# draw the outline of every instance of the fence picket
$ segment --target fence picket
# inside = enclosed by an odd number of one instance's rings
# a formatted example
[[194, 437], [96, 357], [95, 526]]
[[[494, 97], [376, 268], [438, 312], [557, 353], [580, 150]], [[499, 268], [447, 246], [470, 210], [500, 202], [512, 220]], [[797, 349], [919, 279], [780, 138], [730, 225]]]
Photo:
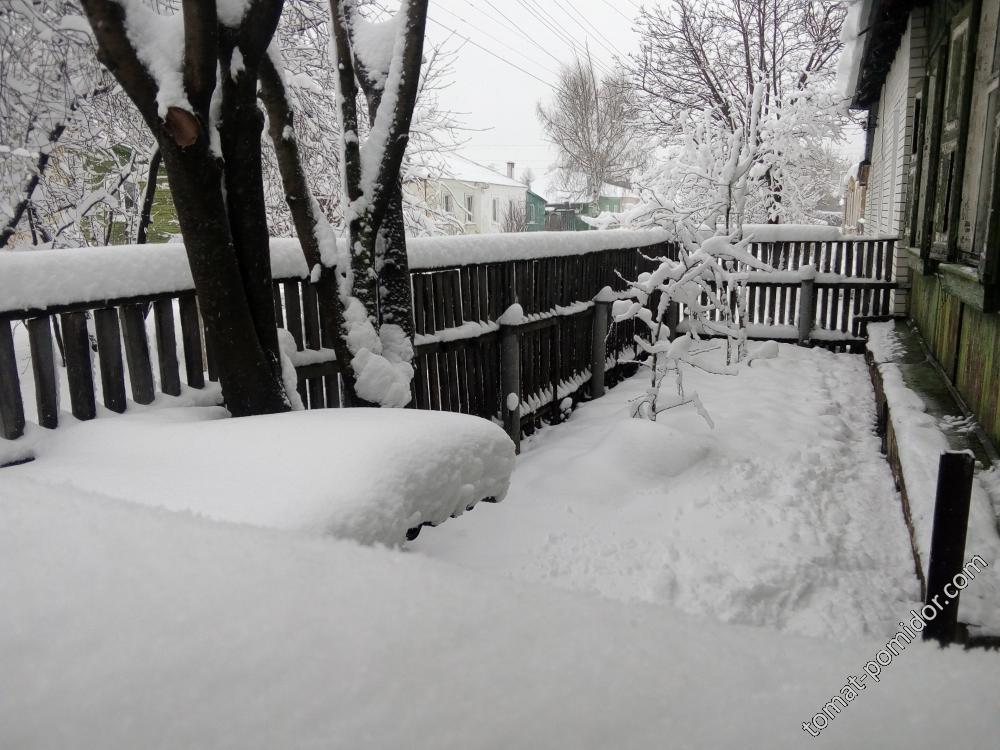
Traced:
[[11, 440], [19, 438], [24, 433], [25, 423], [23, 403], [20, 390], [20, 382], [10, 322], [6, 320], [0, 320], [0, 437]]
[[60, 315], [72, 414], [79, 420], [88, 420], [95, 418], [96, 412], [90, 338], [87, 326], [87, 316], [85, 312], [71, 312]]
[[179, 307], [185, 366], [186, 380], [189, 386], [195, 388], [203, 388], [205, 383], [201, 330], [195, 294], [188, 294], [179, 296]]
[[155, 337], [158, 357], [160, 380], [160, 386], [163, 393], [176, 396], [181, 392], [178, 361], [177, 357], [175, 328], [172, 299], [160, 299], [153, 303]]
[[155, 397], [155, 388], [142, 306], [138, 304], [125, 304], [120, 307], [120, 316], [133, 399], [137, 404], [151, 404]]
[[50, 316], [43, 316], [28, 320], [27, 324], [36, 397], [37, 419], [40, 426], [48, 428], [58, 427], [58, 395], [54, 355], [52, 343]]

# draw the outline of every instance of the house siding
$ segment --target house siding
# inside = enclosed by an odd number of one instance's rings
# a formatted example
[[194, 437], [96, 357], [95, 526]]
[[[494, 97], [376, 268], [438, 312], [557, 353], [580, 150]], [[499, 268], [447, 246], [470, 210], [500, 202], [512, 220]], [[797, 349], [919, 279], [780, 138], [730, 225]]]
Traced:
[[[911, 239], [908, 235], [899, 243], [912, 269], [908, 314], [920, 331], [931, 352], [994, 444], [1000, 444], [1000, 313], [992, 312], [986, 286], [977, 280], [975, 267], [964, 261], [976, 236], [976, 217], [985, 183], [981, 175], [986, 157], [983, 134], [987, 128], [987, 111], [989, 96], [996, 86], [996, 67], [1000, 61], [994, 61], [1000, 0], [983, 0], [970, 101], [968, 137], [959, 143], [966, 151], [961, 181], [961, 199], [958, 225], [953, 238], [957, 251], [948, 261], [924, 260], [917, 248], [904, 248]], [[950, 6], [939, 0], [923, 12], [934, 14], [935, 44], [947, 43]], [[883, 99], [893, 102], [899, 91], [898, 76], [893, 80], [894, 66], [883, 88]], [[910, 42], [911, 60], [919, 43], [924, 45], [920, 57], [925, 60], [931, 51], [926, 42], [911, 34]], [[922, 87], [911, 85], [910, 106]], [[997, 254], [998, 248], [982, 247], [978, 251]], [[913, 136], [912, 118], [906, 136]], [[930, 208], [920, 205], [920, 216]], [[872, 213], [880, 221], [882, 215]]]
[[526, 198], [527, 220], [527, 231], [543, 231], [545, 228], [545, 200], [541, 197], [534, 193], [529, 191]]
[[[923, 86], [926, 52], [926, 34], [923, 11], [917, 10], [912, 13], [882, 90], [877, 111], [877, 120], [869, 156], [871, 163], [865, 201], [865, 234], [899, 236], [903, 230], [908, 196], [908, 176], [910, 172], [915, 128], [915, 101]], [[895, 315], [906, 314], [910, 282], [909, 267], [900, 242], [893, 263], [893, 275], [900, 287], [893, 293], [892, 306]]]
[[984, 313], [969, 305], [963, 304], [960, 298], [948, 292], [939, 274], [925, 275], [916, 272], [913, 277], [911, 317], [934, 356], [994, 444], [1000, 444], [1000, 314]]

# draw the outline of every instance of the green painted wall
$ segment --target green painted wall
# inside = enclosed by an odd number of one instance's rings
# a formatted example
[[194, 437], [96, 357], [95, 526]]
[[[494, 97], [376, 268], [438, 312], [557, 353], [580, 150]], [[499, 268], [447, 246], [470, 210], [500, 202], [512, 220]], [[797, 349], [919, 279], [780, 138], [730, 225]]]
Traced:
[[957, 389], [995, 445], [1000, 445], [1000, 313], [984, 313], [945, 290], [939, 275], [923, 275], [916, 271], [912, 275], [912, 287], [910, 297], [910, 315], [920, 330], [931, 351], [951, 378]]
[[527, 231], [543, 231], [545, 228], [545, 200], [541, 197], [530, 191], [526, 193], [527, 219]]
[[613, 198], [601, 196], [598, 201], [598, 209], [597, 213], [606, 212], [617, 213], [621, 211], [622, 203], [622, 198]]

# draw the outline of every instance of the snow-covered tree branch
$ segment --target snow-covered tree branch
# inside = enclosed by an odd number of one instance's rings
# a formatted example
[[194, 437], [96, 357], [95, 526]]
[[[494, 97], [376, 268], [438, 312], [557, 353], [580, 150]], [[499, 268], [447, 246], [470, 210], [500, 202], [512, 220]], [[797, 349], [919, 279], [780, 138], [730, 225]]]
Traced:
[[[706, 138], [726, 140], [724, 135], [708, 133], [713, 128], [748, 139], [755, 133], [752, 143], [754, 165], [747, 187], [745, 208], [751, 219], [770, 222], [811, 221], [818, 199], [836, 188], [840, 175], [828, 159], [816, 158], [841, 137], [843, 124], [842, 103], [833, 91], [836, 57], [841, 45], [839, 34], [845, 13], [842, 4], [792, 0], [672, 0], [664, 4], [643, 6], [638, 20], [642, 47], [630, 60], [630, 79], [636, 90], [647, 128], [658, 137], [668, 153], [689, 138], [691, 117], [699, 120]], [[759, 107], [746, 106], [748, 101], [760, 97]]]
[[[605, 182], [628, 187], [634, 172], [644, 163], [645, 147], [636, 132], [638, 109], [633, 89], [624, 76], [599, 78], [589, 51], [584, 57], [578, 57], [561, 71], [555, 90], [554, 100], [548, 105], [538, 104], [537, 113], [547, 136], [558, 149], [557, 163], [564, 189], [580, 192], [585, 201], [596, 201]], [[583, 184], [577, 184], [582, 176]]]

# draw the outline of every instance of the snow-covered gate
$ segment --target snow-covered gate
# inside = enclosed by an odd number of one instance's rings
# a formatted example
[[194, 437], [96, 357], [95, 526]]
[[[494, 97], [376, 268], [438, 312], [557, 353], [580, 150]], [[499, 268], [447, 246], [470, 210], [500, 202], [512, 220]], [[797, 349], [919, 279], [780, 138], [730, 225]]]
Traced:
[[[414, 404], [419, 408], [464, 412], [504, 422], [513, 436], [534, 430], [542, 420], [559, 421], [566, 399], [601, 393], [604, 384], [592, 375], [596, 366], [611, 386], [628, 370], [618, 360], [632, 356], [633, 323], [606, 328], [608, 303], [593, 300], [606, 285], [618, 291], [649, 262], [642, 257], [674, 252], [665, 232], [589, 231], [413, 240], [410, 255], [414, 302], [415, 350]], [[34, 401], [36, 423], [53, 429], [60, 421], [60, 392], [68, 396], [74, 417], [85, 420], [97, 415], [96, 382], [107, 410], [123, 413], [131, 401], [148, 405], [161, 393], [177, 397], [186, 387], [200, 390], [216, 378], [212, 347], [206, 342], [182, 245], [149, 246], [0, 253], [0, 432], [9, 441], [24, 434], [26, 402]], [[846, 239], [834, 241], [790, 241], [755, 243], [751, 251], [777, 268], [777, 273], [747, 273], [744, 310], [750, 337], [795, 340], [841, 350], [860, 346], [863, 320], [888, 316], [893, 240]], [[338, 407], [342, 402], [342, 380], [316, 294], [296, 241], [272, 241], [275, 313], [295, 341], [299, 391], [309, 408]], [[735, 290], [730, 304], [739, 309]]]

